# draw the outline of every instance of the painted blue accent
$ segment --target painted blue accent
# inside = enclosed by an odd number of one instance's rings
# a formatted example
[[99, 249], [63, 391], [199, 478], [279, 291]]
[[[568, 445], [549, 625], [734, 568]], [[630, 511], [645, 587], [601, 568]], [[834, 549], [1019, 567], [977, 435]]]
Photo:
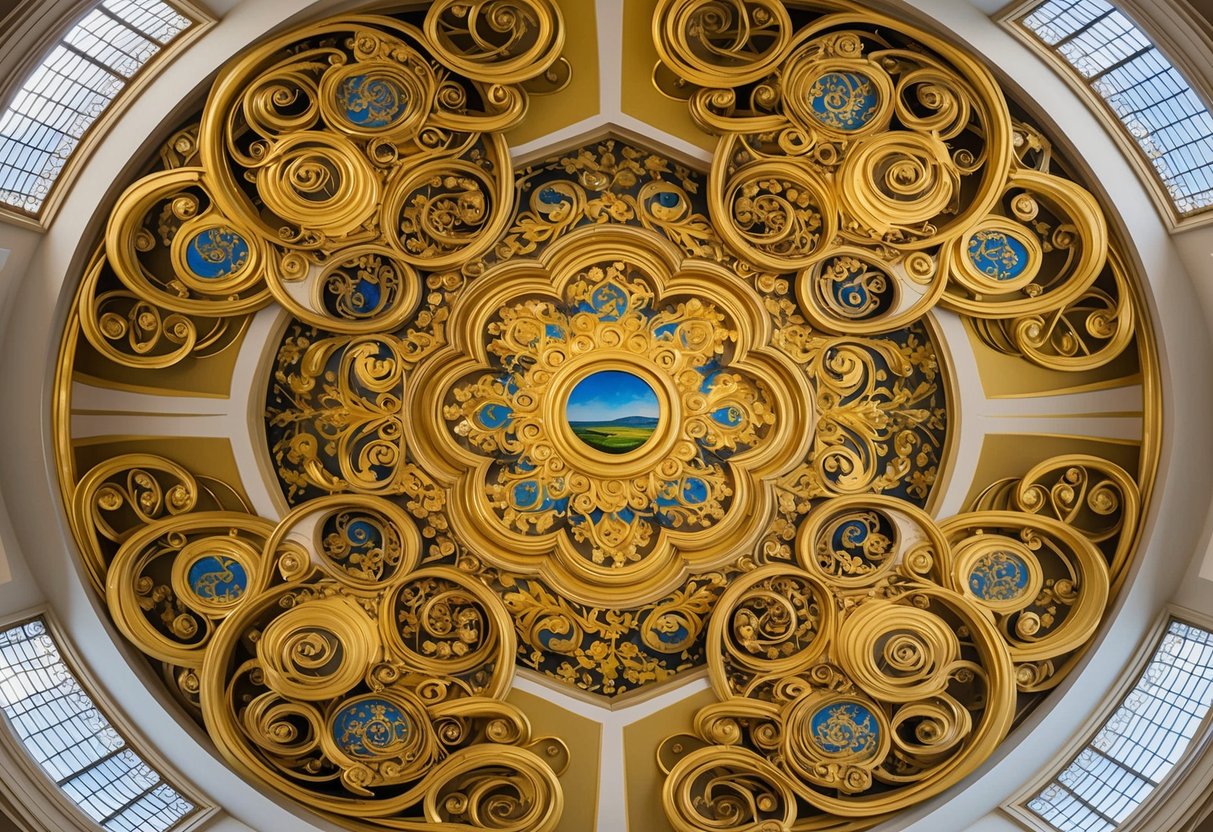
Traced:
[[858, 754], [874, 750], [880, 739], [880, 727], [877, 718], [866, 706], [855, 702], [844, 701], [830, 704], [819, 709], [811, 716], [810, 725], [813, 741], [822, 751], [832, 754]]
[[674, 629], [669, 631], [656, 630], [656, 634], [659, 641], [674, 646], [682, 646], [688, 639], [690, 634], [686, 627], [681, 625]]
[[355, 287], [351, 304], [357, 311], [364, 312], [374, 310], [378, 308], [381, 298], [381, 286], [364, 278], [359, 280]]
[[996, 280], [1002, 281], [1013, 280], [1022, 274], [1029, 264], [1029, 252], [1024, 242], [1013, 234], [997, 230], [986, 230], [975, 233], [970, 239], [967, 250], [968, 257], [975, 268], [980, 272]]
[[676, 192], [666, 191], [658, 194], [655, 198], [658, 204], [665, 208], [671, 209], [676, 207], [681, 203], [682, 199]]
[[245, 593], [248, 587], [248, 576], [243, 566], [234, 559], [210, 554], [196, 561], [190, 567], [187, 574], [187, 581], [194, 594], [207, 601], [225, 603], [237, 600]]
[[372, 698], [349, 704], [335, 713], [332, 724], [332, 737], [338, 748], [351, 757], [362, 758], [390, 757], [401, 753], [409, 742], [415, 729], [408, 715], [396, 704], [386, 699]]
[[564, 329], [558, 325], [549, 323], [545, 325], [545, 336], [554, 340], [562, 340], [566, 338], [566, 334]]
[[493, 430], [507, 426], [512, 422], [513, 412], [509, 406], [498, 403], [492, 403], [482, 406], [477, 412], [477, 419], [485, 429]]
[[384, 128], [397, 121], [409, 108], [408, 94], [394, 79], [378, 76], [360, 74], [348, 77], [342, 83], [338, 93], [339, 99], [345, 108], [345, 117], [351, 124], [366, 128]]
[[810, 113], [822, 124], [835, 129], [850, 132], [863, 128], [877, 111], [879, 101], [871, 79], [862, 73], [854, 72], [829, 72], [819, 76], [809, 89]]
[[655, 337], [662, 338], [669, 337], [673, 338], [678, 335], [679, 323], [672, 322], [659, 325], [654, 330]]
[[735, 406], [730, 406], [717, 409], [711, 415], [712, 419], [720, 424], [731, 427], [741, 424], [743, 417], [741, 409]]
[[579, 310], [595, 314], [599, 319], [605, 322], [612, 322], [620, 319], [628, 309], [629, 296], [626, 290], [613, 283], [604, 283], [594, 290], [588, 302], [584, 300], [578, 304]]
[[969, 589], [979, 598], [989, 601], [1002, 601], [1018, 599], [1027, 590], [1030, 576], [1029, 568], [1023, 558], [1013, 552], [1002, 550], [983, 554], [974, 564], [968, 577]]
[[695, 477], [685, 479], [683, 485], [682, 498], [685, 503], [693, 505], [705, 502], [709, 495], [707, 485], [702, 479]]
[[531, 510], [536, 509], [541, 497], [539, 483], [534, 480], [525, 480], [514, 485], [513, 493], [513, 502], [518, 509]]
[[223, 279], [241, 270], [249, 260], [249, 247], [244, 238], [228, 227], [212, 227], [195, 234], [190, 240], [185, 249], [186, 265], [193, 274], [202, 279]]
[[841, 310], [841, 314], [853, 320], [866, 320], [875, 318], [887, 311], [894, 299], [894, 282], [885, 275], [871, 274], [869, 265], [862, 264], [830, 282], [829, 290], [836, 306]]
[[563, 196], [560, 191], [552, 187], [546, 187], [539, 191], [538, 196], [540, 201], [550, 205], [557, 205], [564, 201]]

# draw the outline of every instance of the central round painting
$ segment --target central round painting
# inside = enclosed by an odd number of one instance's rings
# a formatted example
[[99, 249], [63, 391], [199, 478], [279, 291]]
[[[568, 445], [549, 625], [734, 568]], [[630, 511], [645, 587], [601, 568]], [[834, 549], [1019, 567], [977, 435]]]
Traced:
[[633, 373], [617, 370], [599, 370], [591, 373], [577, 383], [570, 394], [566, 408], [566, 418], [576, 437], [595, 451], [610, 454], [625, 454], [640, 448], [649, 441], [657, 427], [660, 416], [660, 405], [656, 394], [651, 386]]

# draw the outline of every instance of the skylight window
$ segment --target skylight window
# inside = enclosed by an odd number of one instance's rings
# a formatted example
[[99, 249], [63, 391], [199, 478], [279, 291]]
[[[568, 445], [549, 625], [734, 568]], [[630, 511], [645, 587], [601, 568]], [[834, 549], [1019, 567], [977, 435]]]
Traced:
[[38, 216], [57, 178], [89, 129], [144, 66], [195, 22], [160, 0], [104, 0], [96, 5], [51, 47], [0, 115], [0, 204], [32, 216]]
[[1064, 769], [1025, 802], [1026, 809], [1046, 827], [1067, 832], [1110, 832], [1120, 827], [1177, 765], [1194, 737], [1200, 732], [1213, 700], [1213, 632], [1172, 619], [1147, 668], [1124, 699], [1091, 740]]
[[136, 753], [105, 717], [64, 661], [42, 618], [38, 618], [0, 631], [0, 707], [11, 730], [43, 772], [86, 816], [108, 832], [165, 832], [195, 813], [198, 807], [179, 793]]
[[1045, 0], [1017, 19], [1019, 26], [1065, 62], [1088, 88], [1100, 97], [1144, 156], [1166, 192], [1176, 214], [1184, 218], [1213, 206], [1213, 117], [1202, 99], [1179, 71], [1134, 22], [1105, 0]]

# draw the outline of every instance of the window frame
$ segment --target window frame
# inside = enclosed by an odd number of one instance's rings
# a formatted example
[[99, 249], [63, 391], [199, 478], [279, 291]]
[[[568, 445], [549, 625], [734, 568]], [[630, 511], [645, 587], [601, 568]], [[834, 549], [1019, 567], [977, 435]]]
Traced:
[[[1167, 227], [1172, 232], [1213, 223], [1213, 204], [1189, 213], [1180, 213], [1160, 176], [1141, 145], [1134, 139], [1111, 106], [1061, 54], [1037, 37], [1021, 21], [1043, 4], [1044, 0], [1013, 0], [992, 16], [997, 23], [1042, 60], [1084, 101], [1136, 170]], [[1209, 40], [1205, 33], [1210, 24], [1195, 20], [1173, 0], [1153, 0], [1160, 8], [1152, 13], [1147, 12], [1138, 0], [1105, 0], [1126, 17], [1147, 37], [1160, 54], [1181, 76], [1209, 112], [1213, 113], [1213, 67], [1198, 67], [1189, 58], [1187, 46], [1179, 43], [1156, 21], [1155, 16], [1169, 15], [1180, 25], [1190, 29], [1189, 36], [1208, 44]]]
[[[146, 765], [154, 769], [162, 781], [195, 806], [195, 810], [169, 829], [169, 832], [198, 832], [220, 814], [220, 808], [205, 797], [139, 733], [118, 704], [107, 695], [86, 667], [67, 634], [48, 605], [43, 604], [0, 617], [0, 630], [6, 630], [38, 620], [42, 621], [59, 654], [62, 663], [113, 729]], [[58, 787], [30, 754], [4, 713], [0, 709], [0, 762], [5, 762], [5, 778], [0, 778], [0, 805], [7, 795], [16, 809], [32, 813], [32, 817], [13, 818], [31, 823], [31, 829], [64, 828], [73, 832], [100, 832], [104, 829], [95, 822], [63, 791]]]
[[[1176, 622], [1213, 633], [1213, 617], [1173, 604], [1167, 604], [1141, 640], [1133, 655], [1121, 671], [1116, 683], [1096, 710], [1083, 722], [1063, 748], [1044, 765], [1029, 782], [1000, 804], [999, 809], [1022, 827], [1033, 832], [1058, 832], [1057, 828], [1028, 808], [1028, 804], [1064, 771], [1094, 739], [1125, 702], [1161, 648], [1171, 623]], [[1190, 777], [1200, 774], [1201, 762], [1213, 741], [1213, 706], [1211, 706], [1190, 742], [1172, 768], [1145, 798], [1116, 828], [1116, 832], [1137, 832], [1158, 821], [1158, 814], [1170, 815], [1195, 810], [1187, 793]], [[1168, 804], [1178, 795], [1183, 795], [1183, 807], [1172, 807]], [[1178, 825], [1164, 825], [1151, 828], [1180, 829]], [[1204, 788], [1203, 777], [1197, 776], [1197, 787]]]
[[[50, 186], [40, 209], [34, 213], [0, 202], [0, 221], [42, 232], [49, 227], [80, 172], [104, 137], [125, 111], [172, 61], [216, 23], [216, 19], [190, 0], [160, 0], [191, 21], [190, 25], [135, 71], [120, 90], [85, 130]], [[20, 49], [22, 57], [13, 67], [7, 80], [0, 85], [0, 113], [6, 112], [25, 83], [74, 27], [104, 0], [27, 0], [16, 6], [10, 19], [28, 15], [30, 5], [41, 15], [28, 26], [16, 25], [0, 35], [0, 49]], [[37, 39], [32, 47], [20, 48], [18, 43], [31, 37]], [[43, 22], [50, 16], [56, 19], [48, 26]]]

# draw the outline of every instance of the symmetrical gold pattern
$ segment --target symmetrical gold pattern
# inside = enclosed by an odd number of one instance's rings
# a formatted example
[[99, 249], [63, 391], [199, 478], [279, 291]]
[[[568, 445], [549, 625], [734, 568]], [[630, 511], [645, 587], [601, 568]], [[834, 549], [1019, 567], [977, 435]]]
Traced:
[[[558, 91], [567, 78], [561, 17], [551, 0], [438, 0], [423, 11], [331, 19], [273, 38], [238, 57], [219, 74], [200, 118], [170, 137], [157, 165], [119, 198], [84, 277], [68, 331], [60, 397], [83, 358], [159, 389], [239, 342], [253, 313], [274, 303], [290, 316], [273, 344], [264, 423], [269, 466], [290, 510], [281, 518], [256, 517], [235, 483], [137, 448], [77, 473], [66, 414], [57, 411], [71, 527], [119, 631], [149, 657], [234, 768], [355, 829], [552, 830], [560, 820], [566, 744], [532, 736], [525, 715], [505, 701], [517, 663], [581, 691], [613, 697], [706, 664], [716, 701], [658, 749], [668, 821], [677, 831], [859, 829], [942, 791], [979, 767], [1022, 714], [1073, 668], [1129, 569], [1153, 461], [1144, 453], [1140, 475], [1091, 454], [1063, 453], [977, 489], [970, 510], [943, 520], [929, 514], [959, 420], [934, 315], [963, 315], [995, 358], [1088, 383], [1117, 359], [1151, 372], [1128, 259], [1112, 245], [1095, 198], [1067, 177], [1045, 137], [1013, 115], [991, 76], [976, 59], [898, 21], [835, 0], [659, 0], [651, 30], [660, 59], [652, 81], [718, 140], [708, 174], [610, 135], [514, 170], [503, 132], [524, 118], [530, 93]], [[626, 376], [652, 396], [653, 412], [589, 426], [571, 415], [578, 389], [603, 373]]]

